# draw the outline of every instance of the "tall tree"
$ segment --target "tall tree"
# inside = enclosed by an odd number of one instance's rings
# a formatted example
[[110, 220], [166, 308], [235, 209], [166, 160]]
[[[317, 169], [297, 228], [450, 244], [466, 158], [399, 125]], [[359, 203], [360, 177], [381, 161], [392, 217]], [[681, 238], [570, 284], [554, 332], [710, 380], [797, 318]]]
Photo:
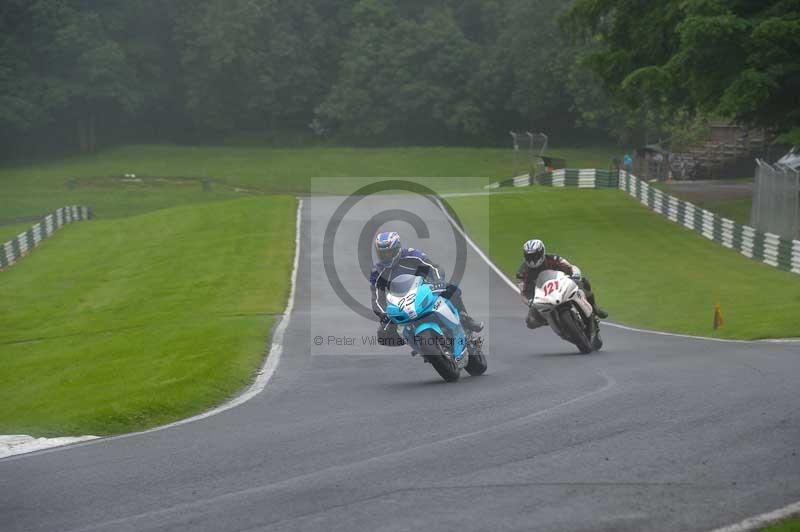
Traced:
[[353, 136], [376, 136], [406, 138], [413, 132], [422, 137], [434, 135], [445, 136], [451, 133], [476, 134], [482, 126], [483, 118], [469, 94], [469, 79], [477, 64], [477, 47], [465, 38], [457, 24], [452, 9], [440, 2], [412, 9], [411, 4], [389, 0], [361, 0], [353, 9], [353, 33], [343, 53], [340, 74], [327, 99], [317, 110], [321, 119], [335, 125], [345, 134]]
[[567, 132], [578, 126], [587, 129], [607, 127], [610, 109], [596, 83], [578, 61], [587, 46], [572, 45], [561, 34], [554, 17], [566, 4], [565, 0], [456, 0], [429, 2], [401, 2], [394, 0], [361, 0], [354, 9], [353, 33], [343, 56], [340, 75], [329, 96], [317, 110], [321, 120], [333, 124], [350, 136], [374, 136], [384, 138], [391, 134], [400, 139], [424, 140], [422, 132], [439, 139], [504, 139], [509, 128]]
[[644, 108], [662, 112], [664, 119], [669, 114], [680, 117], [698, 114], [719, 115], [748, 123], [797, 133], [800, 126], [800, 13], [800, 0], [671, 0], [667, 1], [611, 0], [577, 0], [563, 18], [565, 26], [574, 31], [583, 31], [602, 43], [603, 48], [592, 56], [590, 63], [607, 88], [631, 109]]
[[324, 131], [358, 140], [453, 143], [505, 137], [509, 127], [569, 131], [607, 126], [609, 106], [578, 59], [592, 46], [572, 45], [562, 39], [552, 18], [569, 0], [5, 0], [0, 5], [0, 134], [4, 141], [38, 145], [41, 139], [71, 139], [71, 143], [88, 149], [99, 143], [135, 138], [193, 140], [198, 134], [212, 139], [238, 132]]
[[0, 9], [0, 132], [4, 132], [10, 137], [10, 133], [25, 131], [47, 122], [47, 111], [39, 104], [41, 97], [34, 67], [33, 55], [24, 38], [21, 28], [30, 28], [30, 14], [26, 0], [8, 0]]
[[97, 144], [99, 127], [104, 125], [106, 131], [118, 127], [121, 119], [135, 114], [143, 102], [143, 87], [125, 49], [116, 35], [125, 24], [116, 15], [126, 3], [121, 0], [71, 2], [67, 0], [36, 0], [32, 2], [11, 0], [4, 5], [0, 16], [4, 29], [0, 46], [9, 52], [0, 61], [0, 92], [8, 106], [0, 117], [7, 127], [22, 132], [36, 128], [41, 135], [52, 136], [62, 126], [69, 128], [81, 149], [91, 149]]
[[572, 44], [561, 32], [556, 23], [556, 16], [569, 3], [562, 0], [508, 0], [505, 8], [502, 30], [482, 62], [483, 87], [492, 93], [485, 95], [485, 101], [493, 102], [490, 112], [505, 116], [505, 122], [519, 128], [556, 131], [568, 131], [579, 125], [590, 128], [601, 126], [609, 112], [609, 106], [596, 89], [597, 85], [581, 63], [581, 59], [586, 52], [587, 46]]
[[312, 118], [314, 108], [322, 100], [334, 77], [338, 64], [338, 50], [342, 39], [337, 24], [347, 24], [339, 16], [339, 11], [349, 7], [347, 2], [296, 0], [192, 0], [183, 3], [176, 21], [178, 42], [185, 82], [188, 109], [198, 125], [212, 130], [305, 128]]

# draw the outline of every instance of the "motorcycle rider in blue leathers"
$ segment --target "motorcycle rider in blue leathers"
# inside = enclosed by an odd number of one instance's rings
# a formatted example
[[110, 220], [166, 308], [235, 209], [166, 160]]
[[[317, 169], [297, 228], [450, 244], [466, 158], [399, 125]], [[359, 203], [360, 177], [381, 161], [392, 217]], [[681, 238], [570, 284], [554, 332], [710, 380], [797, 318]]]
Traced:
[[399, 275], [406, 274], [421, 276], [431, 283], [442, 287], [442, 296], [450, 300], [458, 310], [464, 329], [469, 332], [480, 332], [483, 328], [483, 324], [475, 321], [466, 311], [459, 288], [455, 285], [446, 283], [443, 270], [420, 250], [402, 247], [399, 234], [395, 232], [382, 232], [375, 237], [375, 248], [378, 261], [375, 265], [370, 277], [372, 308], [380, 322], [378, 338], [399, 338], [394, 324], [390, 324], [386, 311], [386, 293], [392, 280]]

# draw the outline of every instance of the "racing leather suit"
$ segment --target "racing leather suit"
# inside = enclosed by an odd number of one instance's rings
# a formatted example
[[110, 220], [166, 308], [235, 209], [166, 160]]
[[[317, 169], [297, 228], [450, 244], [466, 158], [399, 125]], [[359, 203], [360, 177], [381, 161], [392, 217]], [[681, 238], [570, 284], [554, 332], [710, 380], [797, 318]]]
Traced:
[[[386, 313], [386, 293], [392, 280], [399, 275], [406, 274], [424, 277], [429, 283], [445, 283], [444, 270], [430, 259], [422, 251], [412, 248], [403, 248], [400, 252], [400, 256], [391, 267], [384, 266], [379, 263], [374, 265], [370, 278], [372, 309], [381, 322], [378, 334], [379, 342], [383, 344], [398, 345], [397, 341], [398, 337], [396, 324], [391, 324], [384, 328], [388, 319]], [[473, 327], [474, 322], [467, 312], [461, 297], [461, 291], [456, 285], [448, 284], [441, 295], [451, 301], [459, 311], [465, 329]], [[391, 338], [393, 342], [382, 342], [381, 338]]]
[[[588, 279], [582, 276], [581, 269], [572, 264], [562, 257], [552, 254], [546, 254], [543, 263], [536, 268], [532, 268], [523, 260], [516, 274], [520, 293], [526, 301], [530, 301], [534, 296], [536, 280], [539, 274], [545, 270], [551, 270], [560, 271], [573, 278], [579, 279], [578, 284], [584, 292], [589, 303], [596, 309], [595, 297]], [[546, 324], [546, 320], [531, 306], [526, 319], [526, 324], [531, 330]]]

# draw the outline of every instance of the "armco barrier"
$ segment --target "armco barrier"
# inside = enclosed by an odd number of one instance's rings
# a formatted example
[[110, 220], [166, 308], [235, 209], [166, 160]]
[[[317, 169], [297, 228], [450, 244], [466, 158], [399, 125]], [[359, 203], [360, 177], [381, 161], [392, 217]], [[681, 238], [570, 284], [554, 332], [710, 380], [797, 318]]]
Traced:
[[0, 249], [0, 270], [7, 268], [29, 253], [44, 240], [64, 225], [76, 221], [87, 220], [92, 217], [91, 209], [84, 206], [67, 206], [57, 210], [43, 218], [40, 222], [36, 224], [10, 241], [4, 243]]
[[784, 239], [777, 235], [769, 233], [762, 233], [749, 226], [740, 224], [665, 193], [626, 171], [613, 171], [597, 169], [563, 169], [549, 172], [534, 179], [527, 175], [520, 176], [492, 184], [489, 188], [530, 186], [535, 183], [540, 185], [557, 187], [574, 186], [584, 188], [619, 188], [640, 201], [644, 205], [672, 221], [698, 233], [706, 238], [729, 248], [734, 249], [746, 256], [780, 269], [800, 274], [800, 241]]

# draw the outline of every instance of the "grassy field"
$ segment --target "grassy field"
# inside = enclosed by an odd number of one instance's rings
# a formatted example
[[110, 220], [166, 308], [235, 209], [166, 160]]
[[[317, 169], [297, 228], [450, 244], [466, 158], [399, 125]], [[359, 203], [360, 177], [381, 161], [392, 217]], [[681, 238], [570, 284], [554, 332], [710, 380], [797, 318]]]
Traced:
[[800, 532], [800, 517], [794, 517], [767, 527], [761, 530], [761, 532]]
[[750, 225], [750, 216], [752, 204], [752, 198], [743, 198], [741, 199], [735, 199], [715, 201], [710, 201], [700, 202], [700, 206], [710, 211], [741, 224]]
[[32, 222], [28, 223], [24, 223], [4, 225], [0, 225], [0, 245], [16, 237], [21, 233], [25, 231], [35, 224], [37, 222]]
[[[489, 220], [472, 218], [472, 212], [486, 212], [474, 205], [485, 198], [461, 197], [448, 200], [480, 244], [507, 274], [514, 274], [521, 258], [520, 247], [525, 240], [536, 237], [544, 238], [550, 252], [561, 254], [580, 265], [595, 287], [600, 304], [610, 311], [612, 320], [653, 329], [716, 337], [749, 339], [800, 336], [800, 276], [778, 270], [745, 258], [738, 253], [713, 243], [653, 213], [620, 191], [542, 188], [536, 187], [517, 193], [490, 197]], [[712, 329], [715, 303], [721, 304], [726, 326], [716, 331]]]
[[[750, 225], [750, 213], [752, 205], [752, 197], [736, 197], [716, 187], [711, 187], [705, 191], [699, 187], [695, 190], [681, 190], [681, 182], [666, 183], [662, 182], [652, 184], [657, 188], [674, 196], [693, 203], [698, 206], [741, 224]], [[741, 184], [749, 184], [753, 182], [753, 177], [737, 179], [727, 179], [713, 184], [722, 183], [734, 185]]]
[[295, 198], [284, 196], [262, 197], [177, 207], [128, 218], [75, 223], [61, 230], [21, 263], [0, 274], [0, 427], [0, 433], [45, 435], [108, 434], [141, 429], [179, 419], [222, 402], [250, 382], [261, 361], [275, 315], [282, 312], [286, 304], [294, 250]]
[[[36, 165], [0, 168], [0, 221], [20, 216], [40, 215], [67, 204], [91, 205], [99, 218], [131, 215], [178, 204], [211, 201], [264, 193], [308, 193], [310, 178], [367, 176], [400, 177], [422, 176], [440, 178], [436, 185], [446, 189], [451, 177], [486, 177], [486, 181], [510, 177], [513, 172], [512, 149], [444, 148], [335, 148], [279, 149], [248, 147], [203, 147], [160, 145], [144, 145], [114, 148], [94, 154]], [[565, 157], [571, 166], [605, 168], [618, 150], [611, 148], [563, 148], [549, 150], [554, 154]], [[214, 178], [210, 192], [204, 192], [200, 178]], [[125, 173], [144, 178], [142, 182], [122, 181]]]

